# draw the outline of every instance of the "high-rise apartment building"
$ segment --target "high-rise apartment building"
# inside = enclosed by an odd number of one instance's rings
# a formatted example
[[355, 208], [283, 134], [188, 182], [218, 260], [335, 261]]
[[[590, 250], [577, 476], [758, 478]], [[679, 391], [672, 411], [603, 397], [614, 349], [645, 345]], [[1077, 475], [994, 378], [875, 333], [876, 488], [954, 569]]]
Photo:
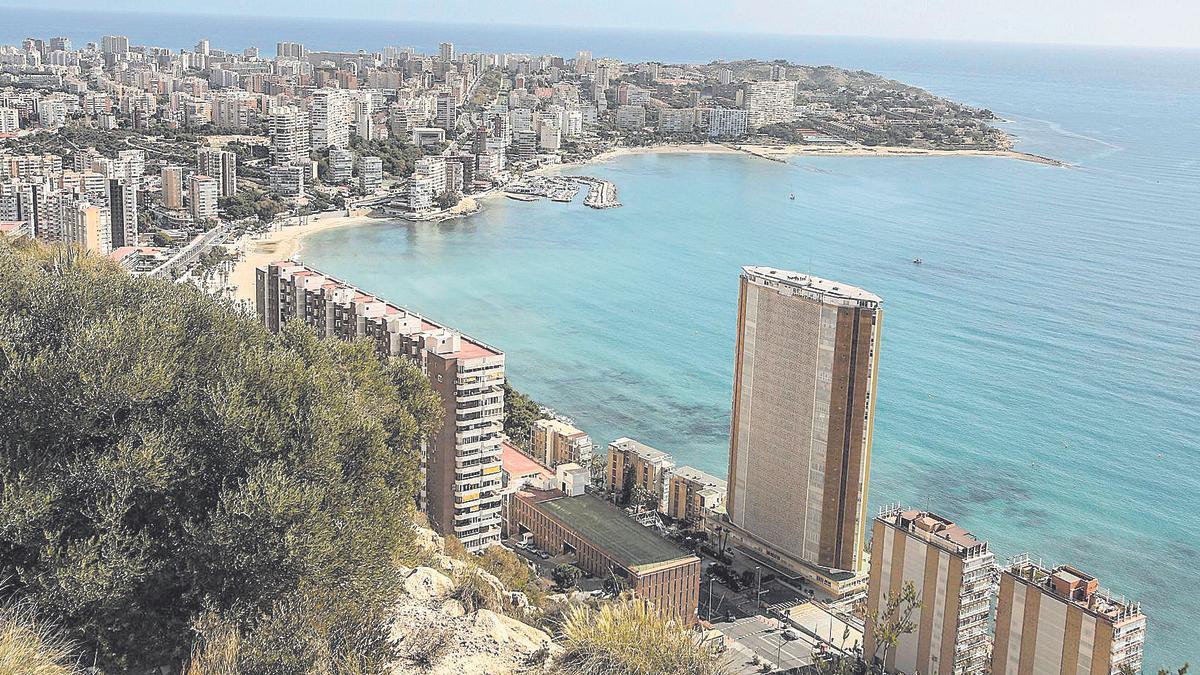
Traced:
[[346, 183], [351, 180], [353, 173], [354, 159], [352, 151], [347, 149], [331, 149], [329, 155], [329, 173], [328, 180], [333, 183]]
[[796, 94], [796, 83], [788, 80], [771, 80], [767, 81], [756, 80], [747, 82], [743, 85], [744, 99], [744, 106], [748, 114], [750, 127], [755, 128], [775, 123], [789, 122], [796, 118], [795, 98]]
[[220, 193], [219, 183], [216, 179], [205, 175], [192, 175], [189, 190], [190, 211], [194, 222], [198, 224], [216, 222], [218, 214], [218, 201]]
[[444, 130], [450, 133], [454, 131], [457, 125], [457, 106], [452, 96], [448, 93], [440, 93], [436, 100], [436, 107], [435, 126]]
[[368, 194], [378, 191], [382, 188], [383, 178], [383, 166], [381, 157], [369, 156], [360, 157], [358, 164], [359, 170], [359, 179], [360, 189]]
[[478, 551], [500, 541], [500, 463], [503, 422], [504, 353], [492, 347], [384, 301], [310, 268], [284, 261], [257, 269], [257, 312], [268, 330], [277, 331], [286, 320], [301, 320], [314, 328], [319, 336], [352, 340], [370, 338], [381, 358], [407, 358], [421, 368], [444, 404], [443, 424], [424, 445], [425, 487], [422, 500], [431, 525], [438, 533], [457, 536], [468, 550]]
[[107, 195], [111, 230], [109, 240], [112, 249], [136, 245], [137, 241], [139, 211], [138, 202], [138, 186], [136, 180], [130, 179], [107, 179]]
[[197, 158], [198, 173], [217, 179], [220, 186], [220, 196], [227, 197], [235, 195], [237, 191], [236, 153], [207, 147], [198, 149]]
[[881, 298], [860, 288], [812, 276], [765, 267], [744, 267], [741, 273], [732, 411], [727, 517], [743, 545], [783, 569], [791, 570], [839, 595], [860, 591], [864, 582], [867, 490], [882, 315]]
[[[865, 659], [885, 658], [883, 665], [888, 673], [935, 675], [980, 675], [987, 672], [991, 647], [990, 621], [992, 601], [996, 593], [994, 555], [987, 544], [952, 522], [934, 513], [890, 508], [874, 520], [864, 651]], [[900, 596], [906, 584], [912, 584], [920, 601], [910, 618], [916, 629], [900, 636], [883, 657], [872, 616], [885, 617], [889, 599]]]
[[123, 54], [129, 52], [129, 39], [125, 36], [102, 36], [101, 41], [101, 52], [104, 54]]
[[449, 42], [442, 42], [439, 46], [439, 56], [441, 61], [445, 63], [449, 63], [453, 61], [455, 56], [454, 45]]
[[552, 469], [562, 464], [573, 463], [587, 466], [593, 454], [593, 442], [586, 433], [570, 424], [554, 419], [542, 419], [534, 422], [531, 432], [529, 455], [543, 465]]
[[9, 134], [14, 133], [19, 130], [19, 115], [17, 109], [10, 107], [0, 106], [0, 134]]
[[294, 106], [281, 106], [273, 110], [270, 123], [272, 160], [275, 165], [290, 164], [303, 164], [309, 162], [310, 137], [309, 114]]
[[161, 169], [161, 183], [163, 207], [170, 209], [183, 209], [183, 171], [181, 167], [168, 166]]
[[1125, 667], [1137, 673], [1141, 668], [1147, 621], [1138, 604], [1119, 598], [1100, 588], [1096, 578], [1070, 566], [1047, 568], [1023, 555], [1011, 561], [1001, 574], [994, 643], [990, 672], [994, 675], [1119, 675]]
[[299, 43], [289, 42], [278, 42], [276, 53], [277, 57], [287, 59], [301, 59], [305, 58], [306, 52], [304, 45]]
[[315, 149], [336, 148], [348, 148], [350, 139], [350, 121], [352, 114], [351, 100], [344, 90], [327, 88], [313, 91], [310, 114], [312, 133], [312, 145]]

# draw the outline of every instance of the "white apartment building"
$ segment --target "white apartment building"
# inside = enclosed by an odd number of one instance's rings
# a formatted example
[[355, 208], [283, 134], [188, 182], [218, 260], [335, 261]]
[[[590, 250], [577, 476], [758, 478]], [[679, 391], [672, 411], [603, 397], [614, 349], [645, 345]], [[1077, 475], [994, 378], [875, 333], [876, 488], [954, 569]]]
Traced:
[[694, 129], [695, 113], [695, 108], [666, 108], [659, 111], [658, 130], [663, 133], [692, 133]]
[[747, 135], [749, 128], [749, 116], [747, 110], [717, 108], [706, 109], [708, 120], [708, 135], [713, 138], [736, 138]]
[[788, 80], [770, 81], [753, 80], [743, 84], [744, 105], [749, 117], [748, 121], [750, 128], [758, 128], [769, 124], [792, 121], [796, 116], [795, 96], [796, 92], [796, 83]]
[[217, 179], [204, 175], [192, 175], [189, 190], [190, 210], [193, 220], [198, 224], [206, 222], [216, 222], [218, 215], [218, 202], [220, 194], [220, 187]]
[[619, 105], [616, 111], [616, 124], [619, 129], [626, 130], [638, 130], [643, 129], [646, 125], [646, 116], [644, 106], [640, 105]]
[[446, 161], [440, 157], [427, 156], [417, 160], [414, 166], [414, 171], [409, 180], [408, 189], [408, 208], [413, 211], [424, 211], [433, 209], [436, 204], [436, 198], [446, 190]]
[[268, 176], [270, 189], [283, 197], [302, 197], [305, 193], [305, 177], [308, 172], [306, 166], [288, 164], [268, 168]]
[[347, 149], [335, 149], [330, 149], [329, 158], [329, 181], [333, 183], [347, 183], [352, 179], [354, 161], [353, 152]]
[[312, 145], [315, 149], [338, 148], [348, 148], [350, 139], [350, 120], [352, 116], [352, 108], [350, 99], [346, 91], [339, 89], [322, 88], [313, 92], [310, 114], [312, 133]]
[[271, 148], [272, 162], [277, 165], [305, 163], [309, 161], [310, 139], [309, 114], [293, 106], [281, 106], [272, 111], [270, 130], [272, 143]]
[[19, 128], [19, 117], [18, 112], [15, 108], [7, 107], [0, 107], [0, 134], [6, 134], [15, 133]]
[[383, 179], [383, 164], [381, 158], [372, 156], [365, 156], [360, 158], [358, 163], [360, 188], [365, 192], [369, 194], [373, 193], [382, 189]]
[[236, 153], [212, 148], [199, 148], [197, 154], [197, 169], [200, 174], [206, 175], [217, 179], [220, 186], [220, 193], [222, 197], [230, 197], [237, 193]]

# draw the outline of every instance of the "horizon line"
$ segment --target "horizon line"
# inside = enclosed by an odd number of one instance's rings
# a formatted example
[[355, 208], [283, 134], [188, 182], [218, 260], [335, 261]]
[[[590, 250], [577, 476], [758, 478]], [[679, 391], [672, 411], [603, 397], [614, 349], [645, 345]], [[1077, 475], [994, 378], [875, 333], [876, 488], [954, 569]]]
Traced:
[[[368, 22], [382, 22], [398, 24], [465, 26], [476, 28], [502, 26], [522, 28], [617, 31], [719, 35], [762, 36], [793, 38], [812, 38], [944, 43], [997, 46], [1023, 46], [1122, 49], [1137, 51], [1200, 51], [1200, 44], [1193, 45], [1097, 42], [1037, 41], [955, 38], [924, 36], [895, 36], [872, 34], [793, 33], [747, 30], [723, 30], [699, 28], [645, 28], [615, 25], [593, 25], [583, 26], [568, 24], [526, 23], [503, 21], [481, 22], [441, 19], [412, 19], [388, 17], [373, 20], [356, 16], [327, 16], [304, 14], [287, 14], [284, 19], [315, 21], [335, 21], [345, 23]], [[7, 4], [0, 0], [0, 9], [14, 9], [56, 14], [67, 12], [102, 15], [159, 16], [197, 16], [201, 17], [276, 20], [282, 17], [242, 12], [226, 12], [73, 8], [57, 10], [23, 4]]]

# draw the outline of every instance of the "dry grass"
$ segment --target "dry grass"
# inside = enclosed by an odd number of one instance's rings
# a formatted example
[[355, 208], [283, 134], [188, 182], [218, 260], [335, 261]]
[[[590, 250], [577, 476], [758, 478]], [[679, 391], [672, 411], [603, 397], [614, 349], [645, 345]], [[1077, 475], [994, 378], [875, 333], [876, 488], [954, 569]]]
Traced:
[[429, 670], [445, 655], [450, 648], [451, 644], [450, 632], [447, 628], [431, 625], [415, 630], [404, 639], [401, 646], [403, 657], [414, 665], [422, 669]]
[[81, 672], [77, 665], [76, 650], [72, 644], [54, 632], [52, 627], [38, 622], [27, 606], [21, 603], [0, 605], [0, 675], [77, 675]]
[[212, 613], [205, 613], [194, 622], [193, 628], [197, 635], [197, 639], [193, 644], [185, 675], [240, 675], [239, 660], [241, 637], [238, 630]]
[[693, 640], [691, 632], [678, 623], [639, 600], [622, 600], [594, 609], [584, 606], [571, 608], [567, 613], [562, 628], [562, 643], [564, 650], [557, 661], [560, 672], [569, 675], [724, 675], [724, 671], [713, 654]]

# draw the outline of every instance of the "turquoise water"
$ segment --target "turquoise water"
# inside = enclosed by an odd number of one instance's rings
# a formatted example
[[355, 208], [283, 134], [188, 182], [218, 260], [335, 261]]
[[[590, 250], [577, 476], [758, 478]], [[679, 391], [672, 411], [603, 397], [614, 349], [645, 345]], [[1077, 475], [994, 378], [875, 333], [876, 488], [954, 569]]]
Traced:
[[[1197, 518], [1200, 348], [1200, 278], [1197, 95], [1170, 90], [1121, 91], [1100, 85], [1050, 81], [1000, 89], [995, 106], [1026, 148], [1078, 164], [1068, 169], [986, 157], [795, 159], [788, 165], [733, 155], [637, 155], [575, 171], [616, 181], [624, 207], [598, 212], [576, 204], [493, 202], [476, 218], [436, 225], [379, 225], [321, 233], [306, 244], [303, 260], [504, 348], [513, 384], [572, 417], [601, 444], [626, 434], [670, 452], [681, 462], [725, 475], [738, 267], [750, 263], [797, 269], [863, 286], [883, 296], [886, 308], [871, 496], [873, 504], [899, 501], [941, 511], [990, 540], [1003, 557], [1031, 550], [1051, 562], [1076, 562], [1118, 592], [1140, 600], [1152, 620], [1147, 664], [1157, 666], [1200, 657], [1200, 604], [1194, 589], [1200, 522]], [[947, 84], [967, 92], [987, 89], [968, 75]]]

